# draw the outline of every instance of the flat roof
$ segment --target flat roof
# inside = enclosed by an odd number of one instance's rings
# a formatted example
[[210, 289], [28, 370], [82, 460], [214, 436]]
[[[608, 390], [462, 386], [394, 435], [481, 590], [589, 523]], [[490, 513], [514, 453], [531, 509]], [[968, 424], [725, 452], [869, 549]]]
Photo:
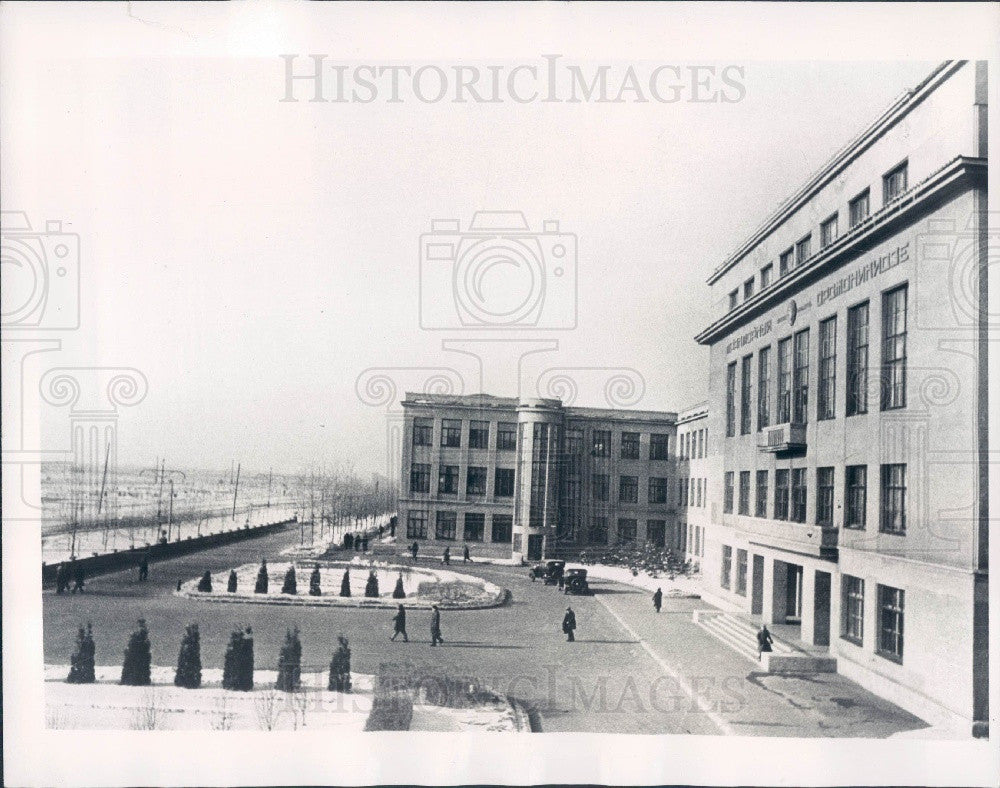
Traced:
[[[522, 404], [539, 401], [529, 399], [522, 401], [515, 397], [502, 397], [484, 393], [470, 394], [442, 394], [411, 392], [405, 392], [404, 399], [401, 403], [404, 407], [411, 406], [433, 406], [515, 410]], [[561, 409], [564, 414], [570, 418], [612, 419], [630, 421], [676, 421], [677, 413], [672, 411], [634, 410], [626, 408], [605, 408], [564, 406], [559, 399], [546, 399], [545, 402]]]

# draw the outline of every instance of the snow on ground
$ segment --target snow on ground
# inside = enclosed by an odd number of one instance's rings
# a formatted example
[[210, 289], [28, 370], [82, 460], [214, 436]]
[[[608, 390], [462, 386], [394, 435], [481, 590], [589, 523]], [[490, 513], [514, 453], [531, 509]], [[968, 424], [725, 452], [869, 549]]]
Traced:
[[449, 732], [513, 732], [516, 728], [514, 712], [510, 704], [504, 701], [499, 701], [493, 705], [468, 708], [451, 708], [428, 705], [414, 705], [410, 730]]
[[641, 570], [635, 575], [626, 567], [597, 564], [567, 564], [567, 568], [578, 566], [588, 570], [588, 580], [607, 580], [634, 586], [648, 591], [652, 594], [658, 588], [662, 589], [664, 597], [686, 598], [699, 598], [701, 594], [700, 576], [696, 575], [692, 576], [676, 575], [672, 581], [668, 574], [662, 574], [658, 577], [654, 577], [647, 572]]

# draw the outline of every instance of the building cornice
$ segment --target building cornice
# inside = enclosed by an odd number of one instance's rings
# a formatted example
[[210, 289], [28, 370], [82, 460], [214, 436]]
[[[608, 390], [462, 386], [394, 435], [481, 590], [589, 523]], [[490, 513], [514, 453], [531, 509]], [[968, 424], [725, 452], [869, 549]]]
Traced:
[[912, 224], [927, 209], [963, 187], [986, 185], [987, 159], [958, 156], [947, 164], [819, 251], [804, 263], [717, 320], [694, 337], [698, 343], [708, 345], [754, 319], [792, 295], [805, 285], [855, 259], [859, 251], [870, 247], [908, 223]]
[[808, 180], [806, 184], [785, 201], [740, 247], [712, 272], [706, 282], [711, 285], [744, 258], [769, 235], [834, 179], [838, 174], [914, 109], [943, 82], [949, 78], [967, 62], [963, 60], [949, 61], [942, 62], [920, 85], [901, 96], [870, 125], [838, 152]]

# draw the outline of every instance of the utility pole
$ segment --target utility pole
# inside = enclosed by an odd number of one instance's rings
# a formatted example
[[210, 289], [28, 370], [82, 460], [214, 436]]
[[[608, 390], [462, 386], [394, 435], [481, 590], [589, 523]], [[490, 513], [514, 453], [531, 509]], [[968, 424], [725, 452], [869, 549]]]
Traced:
[[234, 521], [236, 512], [237, 498], [239, 481], [241, 464], [237, 465], [234, 487], [233, 504], [232, 511], [232, 515], [231, 519]]
[[272, 478], [272, 469], [269, 469], [268, 483], [267, 504], [268, 510], [270, 507], [271, 492]]
[[172, 513], [174, 493], [174, 484], [173, 479], [169, 479], [169, 490], [170, 498], [168, 504], [168, 519], [167, 540], [170, 541], [172, 529]]

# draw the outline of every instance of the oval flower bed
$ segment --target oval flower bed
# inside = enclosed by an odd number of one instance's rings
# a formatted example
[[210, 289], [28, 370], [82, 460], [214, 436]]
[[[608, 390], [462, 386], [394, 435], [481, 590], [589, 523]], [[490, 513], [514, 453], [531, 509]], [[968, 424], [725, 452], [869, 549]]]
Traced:
[[[254, 593], [260, 564], [245, 564], [235, 568], [238, 588], [233, 592], [227, 591], [230, 575], [228, 570], [211, 574], [212, 591], [199, 591], [202, 578], [194, 578], [182, 584], [176, 594], [206, 601], [325, 606], [369, 607], [386, 608], [402, 603], [409, 608], [428, 608], [435, 603], [443, 609], [475, 609], [501, 606], [510, 598], [509, 591], [479, 578], [445, 570], [392, 565], [384, 563], [318, 561], [295, 561], [296, 594], [282, 592], [288, 570], [292, 562], [267, 563], [268, 587], [266, 593]], [[310, 595], [310, 579], [316, 565], [320, 571], [320, 595]], [[365, 595], [371, 571], [377, 578], [379, 595], [375, 598]], [[350, 596], [341, 596], [344, 571], [349, 571]], [[392, 596], [401, 577], [406, 598], [397, 599]]]

